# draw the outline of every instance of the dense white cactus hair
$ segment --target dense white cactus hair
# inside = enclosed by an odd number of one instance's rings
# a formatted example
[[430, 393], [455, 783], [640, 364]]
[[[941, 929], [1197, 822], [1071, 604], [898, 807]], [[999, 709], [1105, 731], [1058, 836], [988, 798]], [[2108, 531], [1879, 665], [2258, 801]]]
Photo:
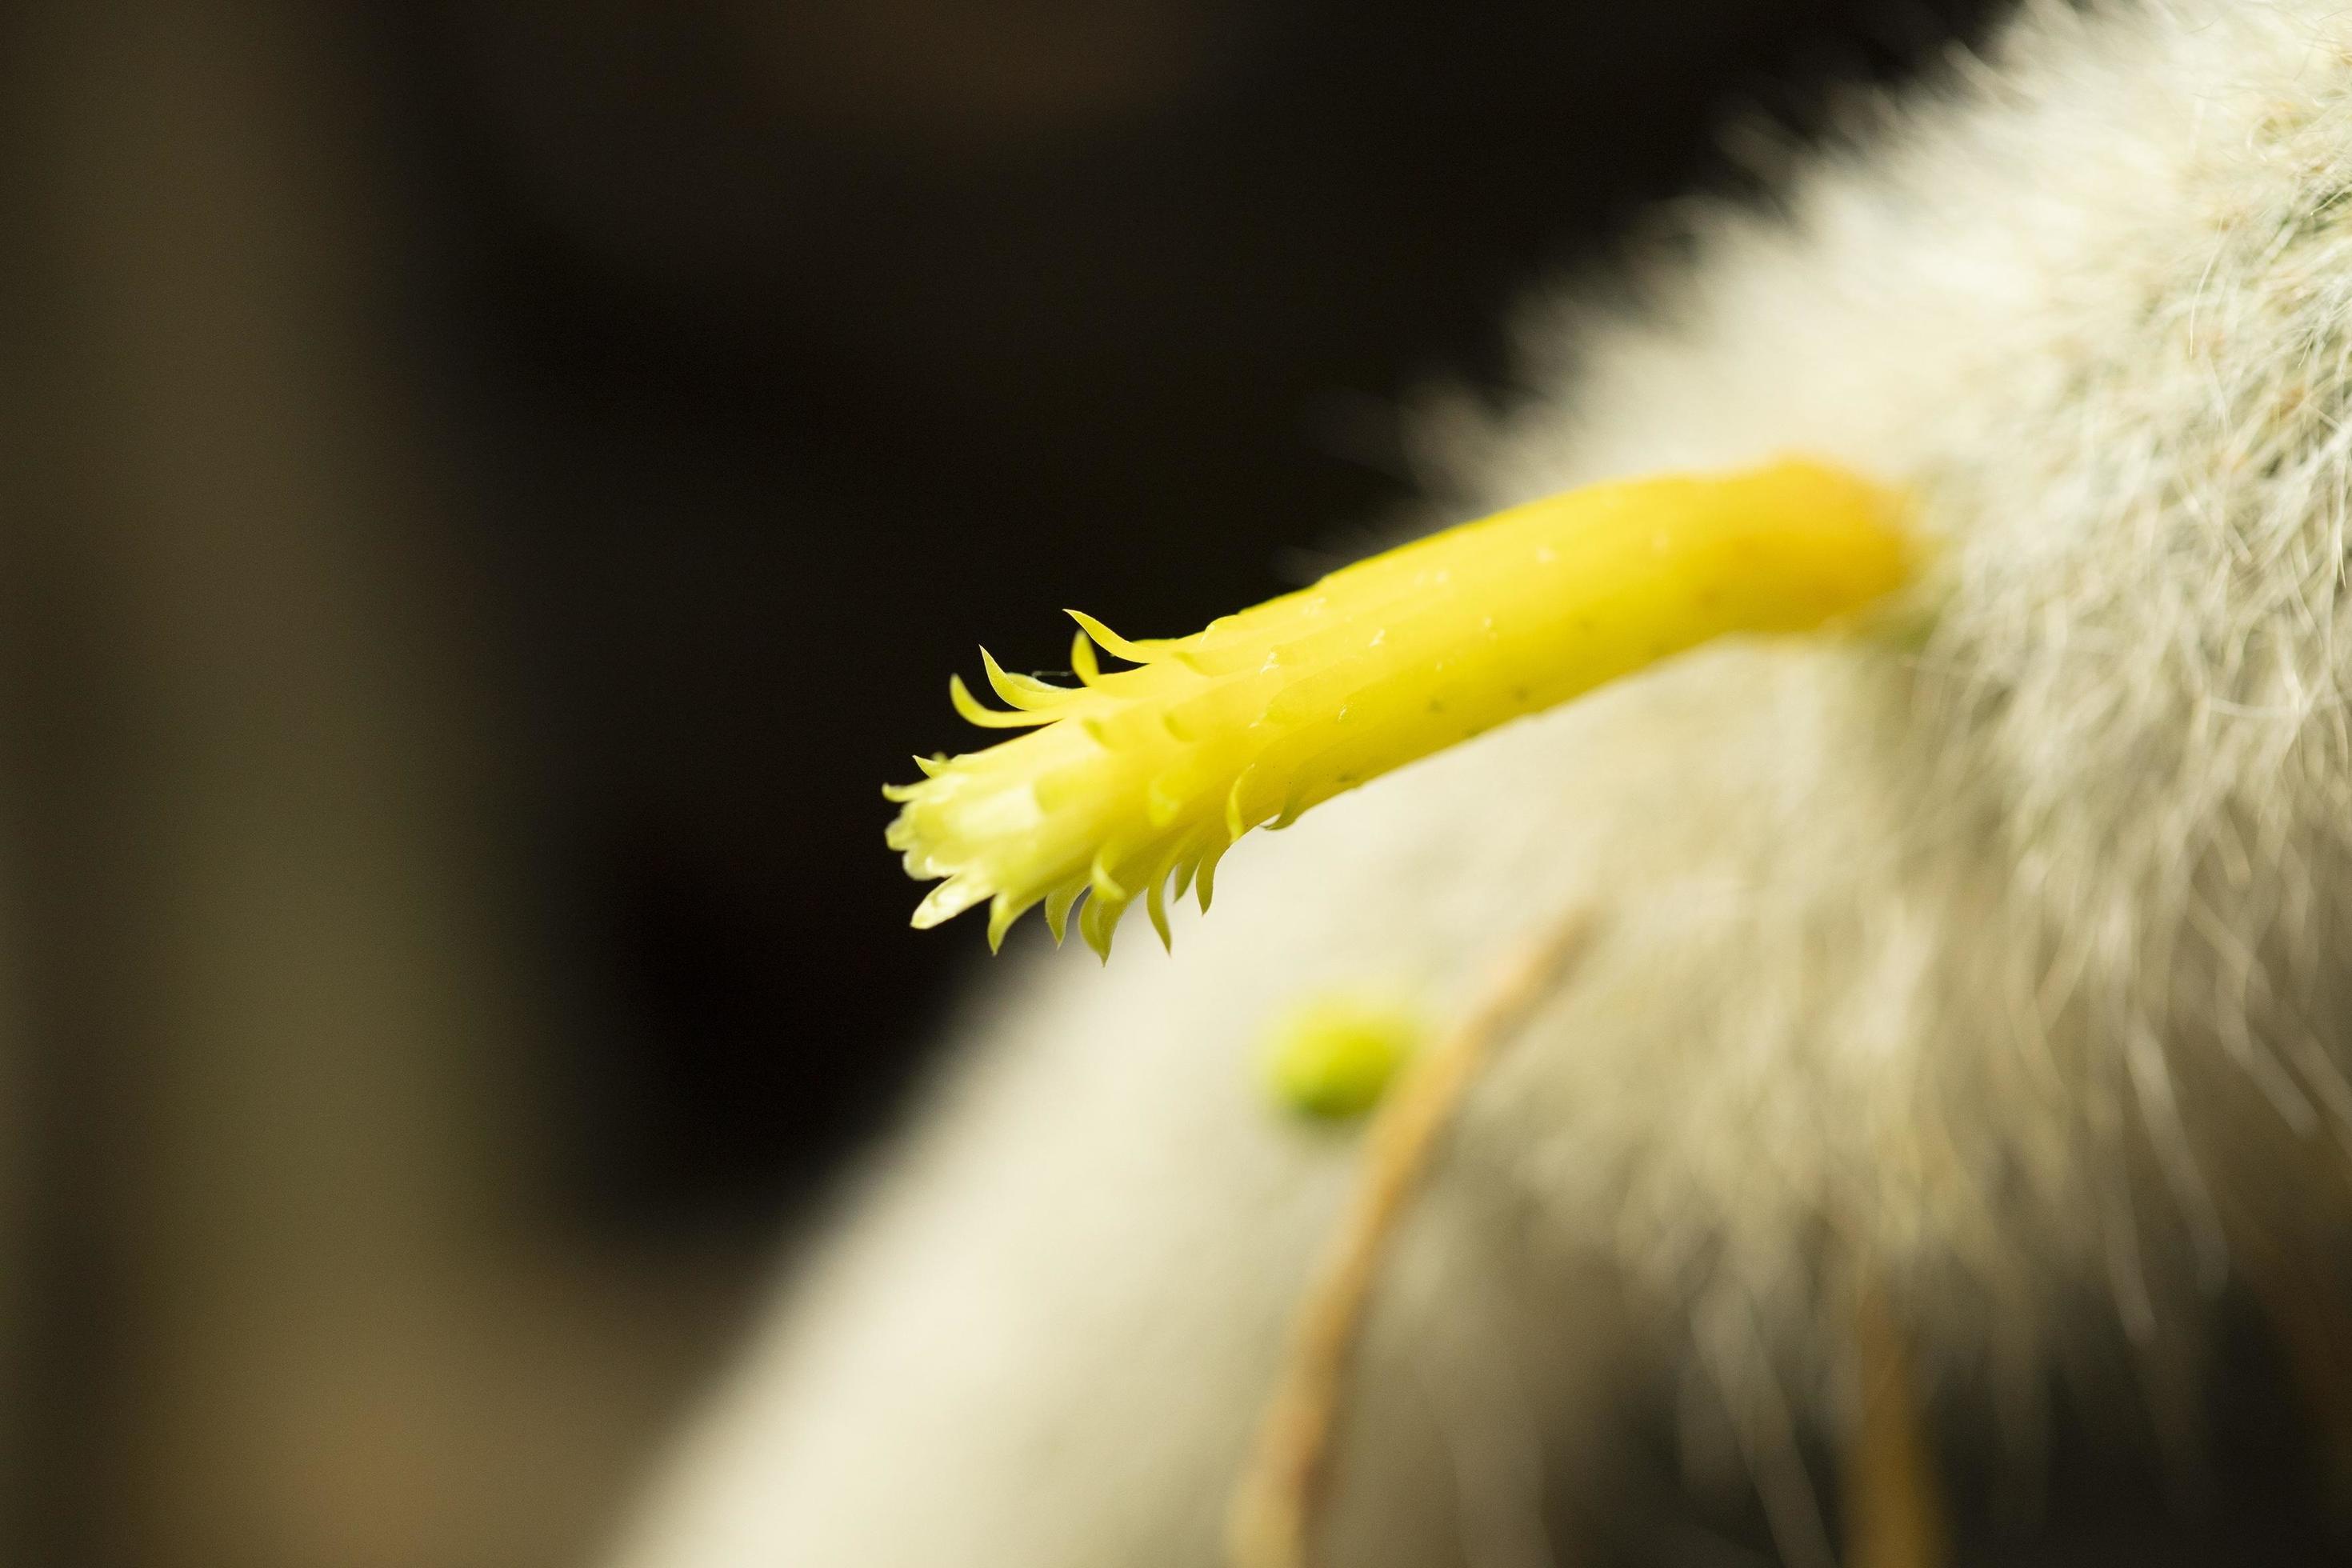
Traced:
[[1792, 1560], [1820, 1535], [1788, 1445], [1843, 1420], [1843, 1292], [1865, 1278], [1908, 1330], [1945, 1406], [2019, 1409], [2083, 1345], [2130, 1345], [2151, 1368], [2187, 1359], [2218, 1284], [2332, 1247], [2347, 1217], [2343, 1152], [2352, 1146], [2352, 736], [2345, 575], [2352, 416], [2352, 17], [2329, 0], [2030, 6], [1982, 58], [1967, 58], [1790, 177], [1774, 206], [1697, 216], [1690, 258], [1649, 268], [1639, 309], [1559, 308], [1532, 335], [1546, 396], [1496, 423], [1446, 434], [1468, 514], [1600, 478], [1815, 452], [1913, 490], [1944, 546], [1941, 618], [1923, 645], [1726, 645], [1414, 767], [1231, 862], [1217, 911], [1166, 956], [1139, 948], [1105, 971], [1024, 952], [913, 1135], [887, 1156], [698, 1430], [625, 1557], [635, 1567], [1202, 1564], [1296, 1292], [1347, 1174], [1345, 1143], [1280, 1123], [1254, 1103], [1242, 1059], [1260, 1017], [1312, 984], [1407, 976], [1443, 1009], [1518, 934], [1581, 902], [1606, 918], [1588, 961], [1476, 1096], [1378, 1309], [1334, 1524], [1333, 1563], [1533, 1561], [1544, 1481], [1606, 1473], [1622, 1388], [1687, 1366], [1750, 1463]]

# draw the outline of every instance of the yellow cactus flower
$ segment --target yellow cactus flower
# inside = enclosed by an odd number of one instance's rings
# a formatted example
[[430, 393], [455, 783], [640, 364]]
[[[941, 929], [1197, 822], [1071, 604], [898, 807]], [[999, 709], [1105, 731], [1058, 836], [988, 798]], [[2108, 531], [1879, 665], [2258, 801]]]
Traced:
[[[1599, 485], [1537, 501], [1403, 545], [1178, 639], [1128, 641], [1078, 612], [1072, 687], [1006, 672], [982, 649], [989, 685], [1012, 710], [985, 709], [955, 677], [950, 697], [962, 716], [983, 728], [1034, 727], [1024, 736], [963, 756], [917, 761], [926, 778], [884, 793], [902, 806], [887, 837], [915, 879], [944, 879], [920, 904], [911, 923], [928, 929], [985, 900], [992, 948], [1017, 917], [1040, 902], [1057, 942], [1082, 893], [1081, 933], [1105, 957], [1118, 917], [1139, 896], [1166, 942], [1165, 891], [1194, 886], [1206, 910], [1219, 857], [1254, 826], [1283, 826], [1306, 809], [1391, 770], [1725, 634], [1811, 631], [1879, 599], [1909, 580], [1915, 556], [1895, 494], [1836, 468], [1793, 458], [1725, 478], [1666, 477]], [[1135, 668], [1103, 671], [1097, 646]]]

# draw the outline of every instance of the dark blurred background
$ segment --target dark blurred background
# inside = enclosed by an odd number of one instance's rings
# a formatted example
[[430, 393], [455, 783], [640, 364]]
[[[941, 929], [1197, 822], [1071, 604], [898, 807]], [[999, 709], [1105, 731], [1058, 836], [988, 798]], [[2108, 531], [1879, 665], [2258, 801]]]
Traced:
[[1817, 131], [1840, 86], [1890, 79], [1980, 21], [1978, 0], [597, 0], [312, 6], [90, 0], [0, 12], [0, 1562], [142, 1568], [582, 1563], [697, 1387], [715, 1373], [823, 1176], [886, 1118], [955, 985], [981, 967], [978, 927], [908, 932], [918, 892], [883, 851], [881, 784], [915, 752], [970, 745], [943, 693], [982, 636], [1016, 668], [1062, 664], [1071, 601], [1134, 633], [1177, 633], [1288, 584], [1404, 505], [1414, 478], [1401, 408], [1437, 384], [1508, 396], [1506, 311], [1531, 285], [1596, 263], [1646, 201], [1748, 178], [1720, 150], [1731, 125]]

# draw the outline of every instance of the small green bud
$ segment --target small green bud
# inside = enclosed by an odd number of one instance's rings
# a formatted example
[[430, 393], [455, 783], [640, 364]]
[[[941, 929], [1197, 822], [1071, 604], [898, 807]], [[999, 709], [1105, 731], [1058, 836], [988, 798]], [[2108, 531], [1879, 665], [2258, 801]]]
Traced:
[[1353, 992], [1318, 993], [1295, 1004], [1276, 1016], [1265, 1037], [1263, 1059], [1265, 1087], [1276, 1104], [1294, 1114], [1318, 1120], [1345, 1121], [1362, 1115], [1378, 1103], [1400, 1067], [1422, 1043], [1425, 1029], [1416, 1012], [1393, 999]]

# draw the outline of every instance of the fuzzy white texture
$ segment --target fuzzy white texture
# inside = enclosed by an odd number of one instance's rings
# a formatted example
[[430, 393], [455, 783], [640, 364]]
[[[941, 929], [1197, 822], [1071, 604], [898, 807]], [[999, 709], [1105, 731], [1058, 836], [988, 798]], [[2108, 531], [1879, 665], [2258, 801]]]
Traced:
[[1928, 1374], [1958, 1401], [2023, 1405], [2074, 1340], [2108, 1336], [2154, 1360], [2193, 1340], [2215, 1287], [2251, 1259], [2315, 1252], [2342, 1234], [2352, 1058], [2352, 752], [2344, 580], [2352, 404], [2352, 18], [2312, 3], [2043, 6], [1790, 175], [1775, 209], [1683, 213], [1690, 258], [1642, 269], [1639, 305], [1556, 307], [1530, 331], [1541, 401], [1444, 435], [1465, 515], [1608, 477], [1816, 454], [1916, 489], [1939, 538], [1940, 619], [1923, 647], [1797, 641], [1723, 646], [1408, 770], [1232, 856], [1213, 917], [1181, 923], [1173, 958], [1133, 943], [1104, 972], [1078, 955], [1021, 955], [910, 1136], [887, 1152], [683, 1449], [621, 1559], [632, 1568], [1056, 1568], [1214, 1563], [1219, 1513], [1349, 1168], [1347, 1140], [1284, 1123], [1254, 1097], [1246, 1053], [1269, 1012], [1318, 984], [1404, 981], [1456, 1007], [1517, 939], [1578, 903], [1603, 910], [1606, 932], [1570, 985], [1478, 1091], [1381, 1300], [1348, 1442], [1333, 1563], [1543, 1562], [1541, 1489], [1605, 1475], [1623, 1384], [1675, 1365], [1697, 1369], [1795, 1557], [1817, 1526], [1772, 1456], [1794, 1429], [1838, 1429], [1846, 1291], [1866, 1278], [1911, 1326]]

